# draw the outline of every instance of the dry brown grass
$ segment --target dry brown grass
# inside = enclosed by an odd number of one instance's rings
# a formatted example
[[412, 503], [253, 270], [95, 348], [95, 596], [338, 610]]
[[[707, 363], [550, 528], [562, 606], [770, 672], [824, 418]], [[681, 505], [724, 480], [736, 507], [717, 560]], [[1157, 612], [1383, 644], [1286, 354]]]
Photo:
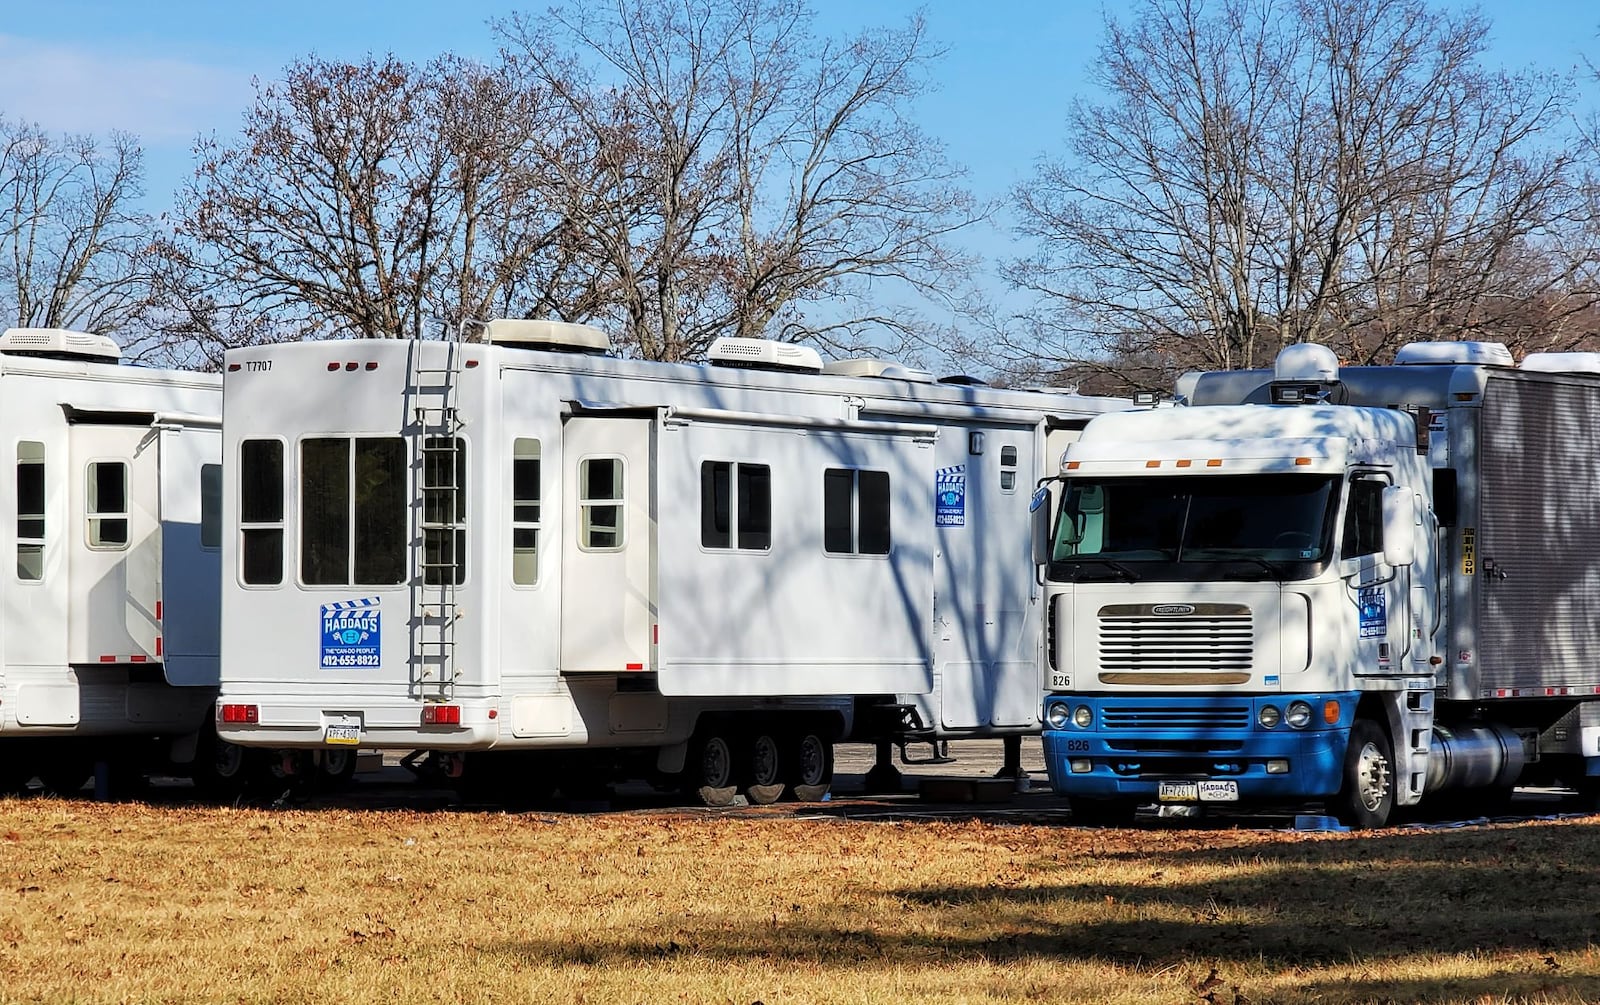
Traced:
[[836, 1002], [1132, 1002], [1576, 1001], [1600, 998], [1599, 820], [1582, 820], [1450, 831], [1315, 836], [1239, 831], [1118, 831], [940, 822], [897, 823], [684, 814], [533, 815], [165, 808], [0, 800], [0, 1001], [329, 1001]]

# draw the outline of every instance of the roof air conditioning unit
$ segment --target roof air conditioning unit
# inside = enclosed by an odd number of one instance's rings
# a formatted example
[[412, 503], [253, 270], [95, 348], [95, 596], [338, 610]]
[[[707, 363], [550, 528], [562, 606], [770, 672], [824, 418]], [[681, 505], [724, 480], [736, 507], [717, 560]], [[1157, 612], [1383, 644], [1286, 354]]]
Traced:
[[485, 323], [483, 339], [485, 343], [518, 348], [568, 352], [595, 355], [609, 354], [611, 350], [609, 336], [601, 329], [584, 324], [543, 319], [495, 319]]
[[120, 347], [108, 336], [54, 328], [7, 328], [0, 336], [0, 351], [6, 354], [115, 363], [121, 359]]
[[1562, 373], [1600, 373], [1600, 352], [1538, 352], [1528, 354], [1519, 365], [1521, 369], [1530, 371]]
[[903, 380], [920, 383], [933, 383], [933, 376], [929, 371], [905, 366], [891, 361], [869, 358], [856, 358], [852, 359], [830, 361], [822, 365], [822, 373], [830, 375]]
[[822, 373], [823, 366], [820, 354], [810, 347], [771, 340], [739, 337], [719, 337], [711, 343], [707, 355], [709, 361], [718, 365], [743, 368], [797, 372]]

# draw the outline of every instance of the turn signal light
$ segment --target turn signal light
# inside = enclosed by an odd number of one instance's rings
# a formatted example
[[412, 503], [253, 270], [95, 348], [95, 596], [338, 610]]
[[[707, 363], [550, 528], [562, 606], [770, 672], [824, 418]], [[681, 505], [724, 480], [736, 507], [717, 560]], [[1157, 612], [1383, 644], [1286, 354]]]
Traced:
[[451, 705], [432, 704], [423, 706], [421, 722], [425, 725], [461, 725], [461, 710], [459, 706]]
[[1325, 703], [1323, 710], [1323, 717], [1326, 723], [1330, 725], [1336, 724], [1339, 720], [1340, 716], [1340, 706], [1338, 701], [1334, 700], [1330, 700]]
[[234, 723], [255, 724], [259, 723], [259, 709], [257, 705], [235, 704], [223, 704], [222, 709], [222, 722], [227, 723]]

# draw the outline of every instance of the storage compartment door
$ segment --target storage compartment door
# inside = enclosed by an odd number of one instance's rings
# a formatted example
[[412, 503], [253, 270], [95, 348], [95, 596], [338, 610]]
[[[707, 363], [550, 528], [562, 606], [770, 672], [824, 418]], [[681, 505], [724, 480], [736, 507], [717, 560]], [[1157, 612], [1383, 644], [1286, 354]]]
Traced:
[[654, 419], [634, 417], [584, 416], [570, 419], [562, 433], [561, 669], [563, 673], [634, 673], [654, 670], [653, 634], [656, 617], [654, 563], [656, 520], [652, 472], [654, 453]]

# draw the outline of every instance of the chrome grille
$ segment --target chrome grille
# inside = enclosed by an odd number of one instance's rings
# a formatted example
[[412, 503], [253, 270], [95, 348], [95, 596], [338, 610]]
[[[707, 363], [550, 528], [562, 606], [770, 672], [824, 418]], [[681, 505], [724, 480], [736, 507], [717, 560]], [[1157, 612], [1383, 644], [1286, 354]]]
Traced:
[[[1102, 673], [1251, 672], [1253, 656], [1253, 617], [1249, 608], [1238, 604], [1202, 604], [1194, 605], [1110, 605], [1099, 610], [1099, 664]], [[1187, 611], [1180, 614], [1157, 614], [1156, 610], [1170, 610], [1176, 607]]]
[[1199, 707], [1169, 706], [1157, 704], [1143, 705], [1118, 704], [1105, 704], [1101, 709], [1101, 724], [1108, 730], [1156, 729], [1189, 730], [1249, 728], [1251, 722], [1251, 706], [1246, 704]]

